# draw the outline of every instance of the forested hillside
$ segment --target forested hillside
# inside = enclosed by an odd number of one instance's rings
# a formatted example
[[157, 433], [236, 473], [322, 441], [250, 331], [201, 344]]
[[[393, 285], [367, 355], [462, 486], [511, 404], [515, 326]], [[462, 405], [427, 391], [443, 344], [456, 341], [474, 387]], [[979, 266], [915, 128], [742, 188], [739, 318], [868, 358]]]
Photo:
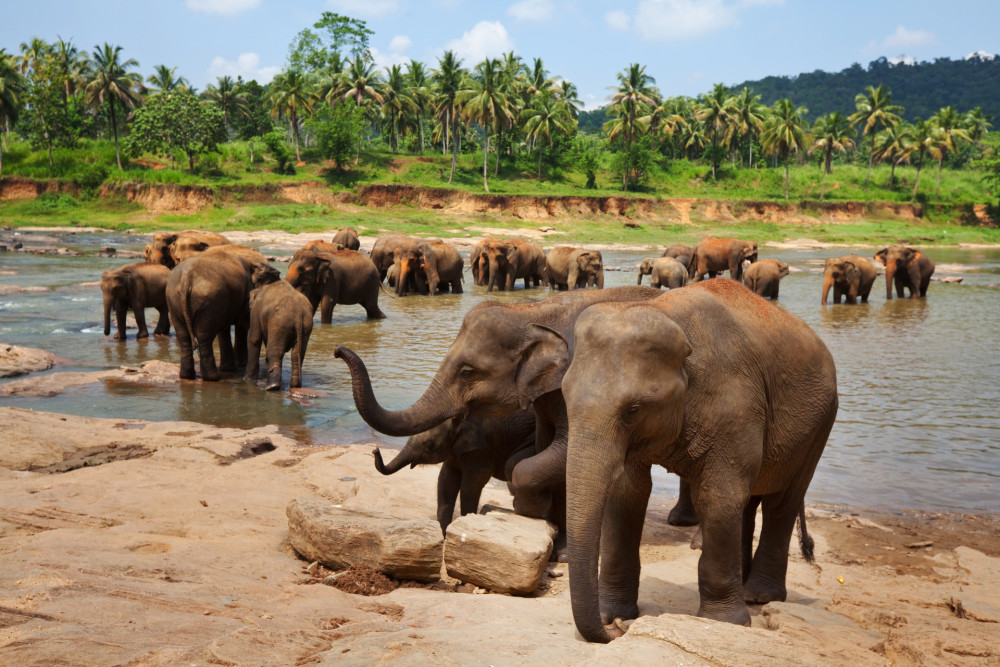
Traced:
[[771, 106], [777, 99], [790, 98], [795, 105], [807, 107], [809, 120], [834, 111], [850, 114], [855, 110], [855, 96], [869, 86], [884, 85], [891, 90], [893, 103], [902, 106], [904, 119], [928, 118], [947, 105], [963, 111], [979, 107], [987, 114], [1000, 118], [1000, 58], [984, 59], [980, 57], [958, 60], [938, 58], [931, 62], [893, 64], [883, 57], [869, 63], [867, 69], [856, 63], [840, 72], [833, 73], [818, 71], [791, 76], [771, 76], [755, 81], [746, 81], [730, 87], [734, 93], [747, 86], [761, 96], [761, 102]]

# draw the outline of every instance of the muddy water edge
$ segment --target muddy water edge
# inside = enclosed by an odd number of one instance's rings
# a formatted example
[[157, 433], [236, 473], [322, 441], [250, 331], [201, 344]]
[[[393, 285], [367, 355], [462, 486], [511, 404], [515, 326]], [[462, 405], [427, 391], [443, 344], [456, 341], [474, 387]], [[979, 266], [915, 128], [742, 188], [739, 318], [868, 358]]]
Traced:
[[[820, 306], [822, 268], [826, 258], [847, 253], [845, 249], [789, 250], [763, 247], [760, 257], [778, 257], [790, 264], [793, 272], [782, 282], [779, 306], [807, 321], [829, 345], [837, 364], [841, 411], [809, 492], [808, 501], [868, 508], [1000, 513], [1000, 410], [1000, 290], [988, 285], [1000, 283], [1000, 249], [927, 249], [939, 267], [934, 277], [962, 277], [962, 284], [932, 283], [927, 300], [885, 299], [884, 277], [878, 277], [869, 304]], [[99, 383], [77, 387], [50, 398], [2, 398], [0, 404], [97, 417], [195, 421], [221, 426], [281, 425], [302, 442], [319, 444], [381, 441], [395, 447], [404, 440], [377, 435], [356, 415], [346, 366], [332, 355], [337, 344], [352, 348], [367, 362], [377, 397], [388, 408], [409, 406], [425, 389], [469, 310], [484, 300], [516, 301], [550, 295], [546, 289], [487, 294], [467, 277], [465, 294], [379, 299], [388, 318], [369, 322], [359, 306], [337, 306], [332, 325], [315, 325], [303, 371], [303, 386], [321, 395], [295, 400], [285, 392], [268, 393], [233, 376], [218, 383], [187, 383], [163, 387]], [[86, 233], [33, 236], [29, 242], [68, 248], [85, 254], [78, 256], [47, 256], [7, 252], [0, 255], [0, 342], [46, 349], [70, 361], [48, 372], [107, 369], [154, 359], [178, 362], [179, 350], [173, 337], [135, 341], [133, 328], [124, 343], [104, 337], [99, 279], [103, 270], [134, 261], [93, 255], [104, 245], [137, 252], [149, 238], [144, 236]], [[605, 251], [606, 286], [635, 285], [637, 262], [654, 253]], [[676, 494], [676, 478], [665, 473], [655, 475], [655, 493]], [[294, 248], [261, 246], [271, 256], [289, 256]], [[146, 322], [152, 330], [157, 314], [149, 309]], [[869, 256], [875, 249], [851, 250]]]

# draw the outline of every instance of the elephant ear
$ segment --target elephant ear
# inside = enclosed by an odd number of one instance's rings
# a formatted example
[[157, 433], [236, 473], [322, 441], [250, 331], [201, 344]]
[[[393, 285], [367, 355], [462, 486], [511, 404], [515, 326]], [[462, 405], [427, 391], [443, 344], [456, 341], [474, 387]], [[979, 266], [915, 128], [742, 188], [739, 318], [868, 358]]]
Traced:
[[517, 245], [512, 242], [508, 242], [504, 247], [504, 253], [509, 263], [513, 263], [515, 259], [517, 252]]
[[552, 391], [560, 389], [563, 376], [570, 363], [569, 354], [569, 346], [564, 336], [553, 329], [542, 325], [529, 324], [516, 364], [516, 384], [521, 410], [527, 410], [536, 398]]
[[887, 264], [888, 248], [884, 248], [876, 253], [873, 258], [884, 266]]
[[316, 281], [319, 285], [325, 283], [331, 270], [331, 257], [318, 254], [316, 262]]

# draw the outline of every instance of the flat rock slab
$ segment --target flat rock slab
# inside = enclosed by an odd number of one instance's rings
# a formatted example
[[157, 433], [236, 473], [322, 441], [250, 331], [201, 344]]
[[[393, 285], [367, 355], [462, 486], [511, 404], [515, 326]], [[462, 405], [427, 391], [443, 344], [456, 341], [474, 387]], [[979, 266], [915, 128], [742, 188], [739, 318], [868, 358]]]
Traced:
[[0, 386], [0, 397], [16, 396], [35, 397], [52, 397], [74, 387], [101, 382], [117, 382], [161, 385], [176, 384], [180, 382], [178, 364], [156, 360], [151, 360], [142, 363], [139, 367], [123, 366], [117, 369], [85, 372], [63, 372], [51, 374], [37, 378], [27, 378], [6, 383]]
[[548, 562], [557, 528], [550, 522], [506, 513], [492, 512], [485, 515], [470, 514], [457, 519], [448, 526], [444, 552], [445, 564], [449, 576], [496, 592], [528, 594], [536, 590]]
[[46, 370], [53, 367], [59, 360], [58, 356], [43, 350], [12, 345], [0, 344], [0, 378], [14, 377], [34, 372]]
[[340, 569], [363, 564], [394, 578], [430, 582], [440, 580], [443, 542], [439, 523], [431, 519], [404, 519], [376, 512], [342, 507], [326, 500], [309, 498], [295, 498], [286, 507], [290, 541], [294, 549], [307, 560], [316, 561], [331, 569]]

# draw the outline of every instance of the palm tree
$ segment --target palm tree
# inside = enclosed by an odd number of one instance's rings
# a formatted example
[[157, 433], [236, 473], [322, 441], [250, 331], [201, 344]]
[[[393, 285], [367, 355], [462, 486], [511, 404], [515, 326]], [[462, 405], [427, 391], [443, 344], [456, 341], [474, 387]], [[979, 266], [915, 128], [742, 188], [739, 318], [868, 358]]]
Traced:
[[433, 103], [439, 114], [443, 114], [442, 122], [446, 129], [444, 145], [446, 149], [449, 142], [452, 148], [452, 162], [448, 183], [452, 182], [456, 168], [458, 144], [456, 133], [457, 133], [458, 115], [457, 100], [463, 87], [463, 80], [467, 71], [461, 67], [462, 60], [456, 57], [453, 51], [449, 50], [444, 53], [438, 61], [438, 68], [433, 74], [438, 94], [434, 99]]
[[574, 124], [572, 117], [565, 102], [557, 98], [554, 93], [548, 92], [540, 95], [536, 98], [531, 106], [521, 112], [520, 119], [524, 124], [524, 130], [528, 138], [534, 141], [538, 148], [538, 157], [537, 178], [541, 179], [541, 167], [543, 146], [541, 140], [547, 138], [550, 148], [553, 143], [553, 134], [569, 134]]
[[872, 135], [872, 141], [865, 187], [869, 185], [875, 150], [874, 137], [880, 125], [884, 128], [898, 124], [903, 110], [901, 106], [892, 104], [891, 97], [891, 92], [885, 85], [880, 85], [876, 88], [868, 85], [865, 93], [858, 94], [855, 99], [856, 111], [848, 118], [852, 125], [863, 123], [862, 136]]
[[908, 155], [917, 154], [916, 165], [917, 171], [912, 196], [916, 197], [919, 185], [919, 179], [925, 156], [929, 154], [936, 159], [940, 154], [940, 145], [938, 137], [938, 129], [933, 122], [918, 117], [911, 126], [907, 128], [909, 132], [909, 142], [907, 146]]
[[383, 103], [381, 80], [376, 72], [374, 63], [366, 60], [361, 55], [357, 55], [348, 65], [343, 74], [343, 83], [340, 90], [332, 90], [327, 96], [327, 101], [333, 106], [340, 100], [353, 99], [357, 106], [362, 106], [363, 102], [368, 99], [373, 100], [379, 104]]
[[900, 124], [886, 128], [874, 138], [875, 144], [874, 158], [876, 162], [888, 161], [891, 163], [890, 188], [894, 190], [895, 184], [894, 172], [897, 165], [909, 159], [909, 150], [910, 136], [909, 127], [901, 122]]
[[[629, 153], [633, 142], [645, 125], [639, 121], [640, 116], [645, 116], [650, 109], [657, 106], [660, 94], [655, 86], [655, 79], [644, 71], [646, 67], [633, 62], [627, 69], [617, 75], [619, 83], [614, 94], [610, 96], [611, 104], [606, 112], [617, 117], [605, 123], [604, 127], [611, 142], [620, 136], [625, 145], [625, 152]], [[623, 177], [623, 189], [627, 191], [630, 171], [627, 164]]]
[[[993, 127], [991, 123], [994, 117], [990, 114], [985, 114], [981, 107], [977, 107], [968, 112], [965, 118], [965, 128], [971, 140], [973, 147], [978, 146], [981, 142], [983, 138], [989, 131]], [[970, 149], [966, 162], [966, 166], [972, 160], [972, 152]]]
[[561, 80], [558, 93], [561, 98], [566, 104], [569, 111], [573, 119], [578, 119], [583, 102], [578, 98], [579, 92], [576, 85], [567, 80]]
[[738, 135], [747, 140], [749, 150], [748, 159], [748, 168], [753, 169], [752, 150], [754, 137], [762, 131], [767, 111], [767, 107], [760, 102], [761, 96], [753, 94], [749, 88], [744, 87], [732, 100], [730, 115], [731, 119], [729, 129], [730, 135]]
[[420, 141], [420, 154], [424, 154], [424, 129], [423, 118], [430, 100], [431, 92], [426, 70], [422, 62], [411, 60], [408, 66], [407, 76], [409, 84], [409, 95], [416, 107], [417, 119]]
[[789, 174], [788, 156], [792, 153], [804, 148], [806, 140], [803, 125], [803, 118], [807, 111], [804, 107], [796, 107], [788, 98], [776, 100], [771, 118], [766, 122], [762, 138], [762, 148], [770, 154], [782, 157], [785, 163], [785, 199], [788, 200]]
[[167, 93], [176, 91], [183, 92], [187, 90], [188, 86], [188, 81], [183, 77], [179, 77], [175, 76], [176, 67], [169, 68], [164, 64], [159, 64], [154, 69], [154, 74], [148, 76], [146, 80], [154, 94]]
[[26, 75], [30, 70], [34, 70], [36, 62], [51, 52], [52, 47], [42, 39], [35, 37], [29, 42], [22, 42], [19, 47], [21, 54], [18, 63], [18, 69], [21, 75]]
[[944, 159], [948, 151], [957, 152], [957, 140], [972, 142], [971, 138], [963, 126], [963, 119], [953, 107], [949, 106], [941, 109], [932, 119], [937, 127], [940, 152], [938, 159], [939, 165], [935, 195], [939, 194], [941, 173]]
[[97, 109], [106, 104], [109, 112], [109, 117], [114, 139], [117, 164], [122, 169], [120, 155], [116, 112], [116, 103], [126, 109], [133, 108], [141, 103], [143, 88], [140, 75], [126, 71], [131, 68], [137, 68], [140, 64], [134, 59], [120, 61], [122, 47], [104, 43], [102, 47], [95, 45], [91, 60], [91, 65], [86, 75], [85, 90], [88, 106]]
[[689, 123], [687, 129], [687, 133], [685, 137], [684, 146], [685, 150], [689, 156], [693, 153], [697, 155], [703, 152], [705, 145], [709, 142], [705, 132], [705, 126], [700, 122], [696, 121], [693, 123]]
[[383, 98], [382, 109], [383, 113], [388, 119], [388, 125], [391, 149], [395, 154], [398, 148], [398, 137], [405, 123], [407, 115], [417, 110], [416, 105], [409, 94], [407, 83], [400, 65], [392, 65], [387, 71], [386, 83], [383, 87]]
[[87, 65], [86, 58], [71, 42], [63, 41], [61, 36], [53, 46], [51, 54], [54, 58], [59, 75], [63, 80], [63, 95], [64, 105], [68, 105], [69, 98], [74, 95], [82, 84]]
[[832, 173], [832, 157], [834, 150], [845, 154], [847, 150], [853, 150], [856, 145], [852, 136], [854, 133], [847, 118], [839, 110], [818, 118], [813, 127], [813, 144], [808, 148], [809, 155], [818, 150], [822, 151], [823, 158], [823, 175], [821, 189], [821, 202], [825, 196], [825, 185], [826, 175]]
[[315, 86], [311, 77], [297, 70], [292, 69], [279, 73], [270, 84], [269, 98], [272, 105], [272, 112], [276, 116], [288, 114], [294, 138], [297, 162], [301, 162], [299, 135], [299, 116], [300, 112], [310, 113], [315, 97]]
[[[17, 68], [13, 57], [9, 56], [4, 50], [0, 49], [0, 121], [9, 135], [9, 127], [17, 122], [21, 105], [20, 97], [23, 92], [23, 80]], [[0, 172], [2, 172], [2, 158], [6, 140], [2, 131], [0, 131]]]
[[726, 87], [720, 83], [713, 85], [713, 92], [701, 95], [699, 104], [695, 112], [695, 117], [705, 125], [707, 131], [710, 131], [712, 150], [712, 179], [716, 179], [717, 149], [720, 133], [724, 138], [728, 133], [728, 129], [731, 119], [731, 115], [734, 111], [734, 101], [729, 97]]
[[483, 169], [484, 189], [488, 193], [487, 164], [491, 132], [508, 124], [512, 119], [510, 102], [502, 89], [503, 79], [503, 71], [499, 60], [487, 58], [476, 66], [475, 76], [466, 79], [468, 87], [459, 92], [456, 101], [463, 105], [463, 114], [467, 120], [478, 123], [483, 129], [485, 137]]
[[216, 104], [223, 112], [225, 128], [228, 137], [230, 130], [230, 118], [233, 113], [245, 112], [247, 102], [239, 87], [230, 76], [226, 75], [217, 79], [216, 85], [209, 85], [204, 94], [204, 98]]

